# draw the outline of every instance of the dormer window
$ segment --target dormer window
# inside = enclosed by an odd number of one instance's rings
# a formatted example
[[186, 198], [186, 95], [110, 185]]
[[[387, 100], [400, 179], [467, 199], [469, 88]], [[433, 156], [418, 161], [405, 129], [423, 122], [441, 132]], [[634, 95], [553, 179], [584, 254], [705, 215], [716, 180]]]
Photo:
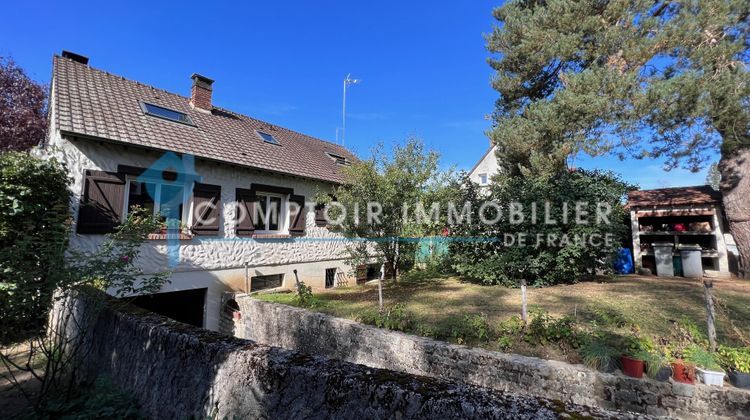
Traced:
[[191, 119], [186, 113], [144, 102], [141, 102], [141, 106], [144, 113], [147, 115], [172, 121], [189, 125], [194, 125]]
[[346, 157], [327, 152], [327, 155], [337, 163], [337, 164], [347, 166], [351, 165], [350, 161], [346, 158]]
[[271, 144], [277, 145], [281, 145], [280, 144], [276, 138], [272, 135], [264, 132], [258, 131], [257, 132], [258, 134], [264, 142]]

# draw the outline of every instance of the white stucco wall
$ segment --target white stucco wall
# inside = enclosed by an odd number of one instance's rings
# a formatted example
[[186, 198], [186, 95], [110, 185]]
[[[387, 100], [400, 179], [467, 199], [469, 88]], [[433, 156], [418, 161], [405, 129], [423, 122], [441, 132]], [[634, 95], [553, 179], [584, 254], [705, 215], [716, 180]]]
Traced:
[[469, 176], [472, 181], [478, 184], [483, 185], [480, 181], [480, 174], [486, 174], [488, 183], [491, 182], [491, 177], [498, 173], [499, 169], [496, 154], [496, 146], [493, 146], [482, 158], [476, 165], [470, 173]]
[[[318, 191], [330, 191], [331, 185], [323, 182], [282, 175], [270, 174], [225, 164], [196, 160], [195, 169], [204, 184], [221, 185], [222, 220], [219, 237], [196, 237], [179, 243], [179, 264], [169, 267], [167, 255], [167, 240], [148, 241], [143, 247], [139, 263], [147, 273], [171, 271], [170, 283], [163, 287], [162, 292], [204, 288], [208, 289], [204, 320], [206, 328], [217, 329], [222, 294], [227, 291], [245, 291], [247, 265], [248, 277], [259, 275], [284, 274], [284, 287], [292, 287], [296, 281], [292, 270], [297, 270], [300, 280], [315, 288], [325, 287], [325, 268], [335, 268], [349, 278], [352, 270], [345, 262], [346, 242], [343, 237], [315, 224], [313, 211], [307, 211], [306, 236], [284, 239], [265, 239], [237, 238], [234, 233], [236, 188], [249, 188], [254, 183], [293, 188], [295, 195], [303, 195], [310, 201]], [[75, 221], [83, 187], [85, 169], [117, 171], [118, 164], [146, 168], [160, 157], [162, 153], [98, 141], [78, 139], [70, 140], [64, 138], [57, 132], [53, 132], [45, 153], [56, 157], [66, 163], [72, 178], [71, 189], [73, 196], [71, 203]], [[87, 251], [94, 250], [104, 239], [104, 235], [81, 235], [73, 233], [70, 242], [72, 248]], [[354, 279], [350, 278], [350, 284], [354, 284]]]

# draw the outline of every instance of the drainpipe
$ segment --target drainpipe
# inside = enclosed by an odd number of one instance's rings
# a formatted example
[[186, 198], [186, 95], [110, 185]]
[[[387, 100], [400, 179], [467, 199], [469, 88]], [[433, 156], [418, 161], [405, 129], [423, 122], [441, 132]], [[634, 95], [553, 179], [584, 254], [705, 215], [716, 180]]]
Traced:
[[248, 263], [246, 262], [244, 263], [245, 287], [245, 292], [246, 294], [250, 293], [250, 287], [249, 274]]

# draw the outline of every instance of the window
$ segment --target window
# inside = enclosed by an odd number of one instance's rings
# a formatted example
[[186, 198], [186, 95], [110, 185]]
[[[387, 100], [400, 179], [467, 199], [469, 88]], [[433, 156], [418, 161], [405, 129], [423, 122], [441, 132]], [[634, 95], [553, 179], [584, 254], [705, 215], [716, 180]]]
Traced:
[[194, 125], [192, 121], [189, 116], [185, 113], [162, 107], [148, 103], [140, 102], [144, 113], [148, 115], [172, 121], [190, 125]]
[[327, 152], [327, 155], [332, 159], [338, 164], [341, 165], [345, 165], [347, 166], [351, 164], [347, 158], [342, 156]]
[[263, 233], [277, 233], [285, 229], [284, 222], [285, 220], [286, 206], [284, 206], [284, 195], [262, 192], [257, 194], [258, 200], [258, 221], [256, 224], [256, 231]]
[[487, 185], [488, 183], [488, 175], [485, 173], [481, 173], [483, 174], [479, 174], [479, 184], [482, 185]]
[[329, 288], [334, 287], [335, 282], [335, 278], [337, 269], [335, 268], [329, 268], [325, 270], [325, 288]]
[[258, 131], [257, 130], [258, 135], [262, 138], [264, 142], [271, 144], [277, 145], [281, 145], [280, 144], [273, 135], [264, 132]]
[[144, 179], [140, 178], [128, 178], [126, 187], [127, 197], [123, 214], [123, 218], [127, 217], [127, 213], [132, 207], [137, 205], [147, 210], [148, 213], [160, 218], [161, 220], [172, 219], [176, 219], [182, 222], [188, 220], [188, 216], [189, 208], [188, 204], [189, 194], [184, 185], [164, 180], [150, 179]]
[[251, 278], [251, 292], [267, 289], [282, 287], [284, 274], [276, 274], [274, 275], [270, 275], [256, 276]]

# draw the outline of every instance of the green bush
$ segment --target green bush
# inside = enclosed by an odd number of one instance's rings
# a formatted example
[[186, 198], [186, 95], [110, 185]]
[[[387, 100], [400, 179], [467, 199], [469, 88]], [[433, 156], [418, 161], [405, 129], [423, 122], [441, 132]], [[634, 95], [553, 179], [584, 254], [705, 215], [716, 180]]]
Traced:
[[724, 346], [719, 346], [718, 352], [720, 361], [723, 366], [728, 369], [750, 374], [750, 348], [747, 347], [735, 348]]
[[294, 298], [294, 302], [295, 306], [304, 307], [311, 307], [315, 305], [315, 298], [312, 292], [312, 288], [301, 281], [296, 284], [296, 292]]
[[582, 335], [577, 326], [574, 318], [570, 316], [555, 317], [538, 307], [532, 306], [529, 311], [530, 322], [524, 334], [524, 340], [531, 344], [545, 344], [549, 343], [566, 344], [574, 348], [580, 347], [582, 339]]
[[7, 152], [0, 154], [0, 316], [3, 326], [0, 332], [0, 343], [13, 342], [37, 333], [44, 327], [53, 292], [67, 277], [64, 269], [64, 257], [69, 231], [69, 216], [70, 194], [68, 187], [69, 180], [65, 166], [54, 160], [42, 160], [21, 152]]
[[[461, 223], [453, 227], [452, 234], [463, 239], [451, 243], [450, 252], [454, 267], [458, 273], [486, 284], [500, 284], [512, 287], [524, 280], [530, 285], [550, 285], [576, 282], [582, 279], [592, 278], [598, 271], [611, 272], [612, 260], [626, 236], [627, 227], [625, 222], [627, 214], [622, 204], [623, 197], [631, 187], [609, 172], [577, 170], [550, 177], [511, 177], [492, 185], [489, 196], [477, 192], [470, 184], [462, 188], [465, 200], [472, 204], [472, 223]], [[498, 222], [492, 226], [481, 223], [479, 211], [484, 201], [494, 201], [505, 207]], [[595, 218], [598, 202], [610, 205], [609, 223], [597, 223]], [[589, 224], [576, 224], [573, 209], [578, 201], [588, 213]], [[522, 205], [523, 222], [515, 223], [509, 216], [508, 206], [511, 202]], [[527, 240], [525, 246], [504, 241], [506, 234], [518, 239], [523, 234]], [[545, 205], [548, 201], [549, 217], [555, 220], [555, 224], [544, 224]], [[492, 220], [497, 213], [492, 207], [486, 207], [486, 219]], [[597, 244], [577, 240], [591, 237], [602, 238], [601, 243]], [[563, 222], [566, 202], [569, 208], [567, 224]], [[547, 241], [548, 235], [553, 235], [557, 240]], [[608, 235], [611, 239], [608, 244], [602, 240]]]
[[404, 304], [397, 304], [392, 307], [386, 309], [381, 313], [375, 310], [363, 311], [359, 316], [358, 321], [365, 324], [372, 325], [382, 328], [404, 332], [412, 330], [415, 324], [413, 314], [405, 309]]

